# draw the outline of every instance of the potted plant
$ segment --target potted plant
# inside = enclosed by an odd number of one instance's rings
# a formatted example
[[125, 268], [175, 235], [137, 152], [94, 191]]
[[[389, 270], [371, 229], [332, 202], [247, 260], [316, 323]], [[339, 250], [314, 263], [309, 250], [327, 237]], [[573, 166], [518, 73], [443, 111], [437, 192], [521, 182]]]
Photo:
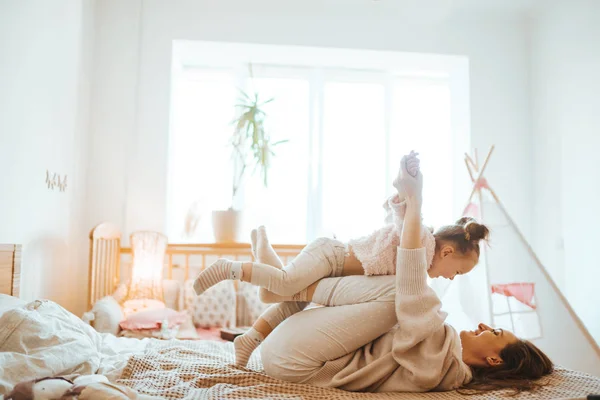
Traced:
[[241, 218], [241, 210], [234, 209], [234, 201], [239, 192], [249, 167], [253, 167], [252, 174], [259, 170], [261, 174], [263, 184], [266, 188], [268, 184], [268, 171], [270, 167], [271, 157], [275, 155], [273, 148], [287, 140], [273, 142], [265, 129], [265, 123], [266, 114], [263, 107], [274, 100], [273, 98], [263, 101], [255, 90], [250, 94], [240, 90], [241, 96], [237, 105], [238, 113], [233, 122], [234, 130], [230, 143], [232, 150], [232, 158], [234, 162], [234, 168], [232, 184], [232, 201], [229, 209], [220, 211], [213, 211], [212, 218], [215, 241], [220, 242], [234, 242], [239, 241]]

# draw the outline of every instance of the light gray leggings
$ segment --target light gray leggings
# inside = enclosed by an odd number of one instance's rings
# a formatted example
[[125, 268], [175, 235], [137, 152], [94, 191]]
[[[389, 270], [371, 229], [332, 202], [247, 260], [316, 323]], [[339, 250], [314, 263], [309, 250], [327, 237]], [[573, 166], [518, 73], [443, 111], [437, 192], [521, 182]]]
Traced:
[[350, 276], [346, 277], [321, 279], [312, 301], [327, 306], [301, 311], [282, 322], [267, 338], [261, 345], [261, 354], [265, 372], [273, 377], [292, 382], [310, 383], [312, 378], [327, 367], [327, 363], [356, 351], [391, 330], [397, 322], [395, 310], [395, 276]]

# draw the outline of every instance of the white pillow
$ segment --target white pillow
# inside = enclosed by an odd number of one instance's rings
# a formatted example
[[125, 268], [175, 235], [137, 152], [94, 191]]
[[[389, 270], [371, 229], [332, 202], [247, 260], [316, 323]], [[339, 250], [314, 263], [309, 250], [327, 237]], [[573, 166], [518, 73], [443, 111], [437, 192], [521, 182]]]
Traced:
[[114, 335], [117, 335], [119, 331], [119, 323], [124, 319], [123, 310], [116, 300], [111, 296], [106, 296], [95, 303], [92, 309], [87, 315], [92, 314], [91, 318], [88, 317], [92, 326], [94, 327], [97, 332], [104, 333], [110, 333]]
[[263, 304], [258, 296], [258, 289], [257, 287], [245, 282], [239, 282], [237, 294], [237, 326], [251, 326], [258, 318], [271, 304]]
[[235, 326], [236, 320], [236, 300], [234, 283], [230, 280], [223, 281], [210, 288], [199, 296], [196, 295], [193, 286], [194, 280], [185, 281], [184, 292], [185, 290], [185, 308], [191, 315], [195, 326], [204, 328], [219, 327], [231, 327]]
[[28, 303], [27, 302], [19, 298], [4, 294], [0, 294], [0, 319], [4, 313], [15, 308], [23, 306]]

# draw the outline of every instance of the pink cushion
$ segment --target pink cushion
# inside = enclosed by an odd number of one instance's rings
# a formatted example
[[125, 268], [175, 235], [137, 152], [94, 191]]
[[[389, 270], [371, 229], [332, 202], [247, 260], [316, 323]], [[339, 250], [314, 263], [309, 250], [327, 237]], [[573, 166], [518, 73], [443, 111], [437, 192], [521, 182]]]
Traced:
[[160, 329], [164, 320], [167, 320], [169, 329], [175, 327], [185, 322], [188, 317], [186, 312], [178, 312], [172, 309], [166, 308], [162, 309], [154, 309], [146, 310], [134, 313], [129, 316], [125, 320], [120, 322], [120, 327], [125, 330], [137, 330]]

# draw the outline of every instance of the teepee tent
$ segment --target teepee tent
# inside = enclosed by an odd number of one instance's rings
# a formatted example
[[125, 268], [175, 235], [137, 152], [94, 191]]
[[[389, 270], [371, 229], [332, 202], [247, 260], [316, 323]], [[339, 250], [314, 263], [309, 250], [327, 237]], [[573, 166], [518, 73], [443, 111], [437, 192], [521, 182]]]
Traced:
[[432, 285], [441, 297], [445, 308], [449, 313], [448, 322], [458, 329], [473, 330], [480, 321], [499, 328], [511, 330], [520, 337], [534, 342], [559, 365], [600, 376], [600, 348], [545, 268], [485, 178], [484, 173], [493, 150], [493, 146], [481, 165], [477, 163], [477, 158], [466, 155], [465, 162], [473, 184], [464, 215], [474, 217], [486, 224], [491, 231], [490, 246], [483, 246], [479, 265], [469, 274], [457, 277], [451, 284], [436, 279]]

